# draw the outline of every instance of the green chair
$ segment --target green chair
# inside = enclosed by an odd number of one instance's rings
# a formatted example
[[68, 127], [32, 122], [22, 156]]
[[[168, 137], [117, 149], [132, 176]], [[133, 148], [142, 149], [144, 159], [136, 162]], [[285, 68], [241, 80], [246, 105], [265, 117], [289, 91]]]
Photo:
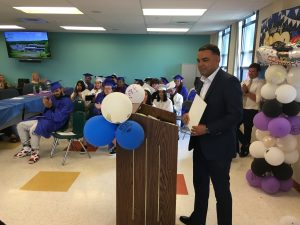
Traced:
[[74, 106], [73, 110], [74, 112], [79, 111], [85, 112], [85, 105], [84, 101], [80, 100], [77, 100], [73, 102], [73, 108]]
[[86, 120], [86, 113], [81, 111], [76, 111], [72, 114], [73, 120], [72, 118], [73, 124], [73, 128], [72, 132], [64, 132], [56, 131], [58, 132], [53, 132], [52, 135], [54, 138], [54, 142], [51, 149], [50, 157], [52, 157], [57, 146], [59, 140], [68, 140], [69, 142], [62, 163], [62, 165], [64, 165], [70, 149], [70, 147], [73, 141], [79, 141], [86, 154], [87, 154], [89, 158], [91, 158], [90, 154], [84, 146], [80, 139], [83, 138], [83, 131]]

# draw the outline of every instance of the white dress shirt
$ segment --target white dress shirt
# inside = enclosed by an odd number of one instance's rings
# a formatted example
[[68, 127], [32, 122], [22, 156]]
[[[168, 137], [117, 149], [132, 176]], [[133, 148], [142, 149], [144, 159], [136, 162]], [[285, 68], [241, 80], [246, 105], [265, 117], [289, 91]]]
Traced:
[[[243, 98], [243, 108], [246, 109], [252, 109], [259, 110], [259, 105], [261, 98], [261, 92], [260, 94], [261, 89], [264, 84], [264, 80], [259, 79], [257, 78], [253, 78], [252, 81], [249, 91], [251, 93], [255, 94], [256, 96], [256, 101], [254, 101], [248, 97], [244, 95]], [[244, 83], [248, 87], [250, 83], [250, 79], [247, 79], [241, 83], [241, 85], [242, 87]]]
[[209, 88], [212, 82], [220, 68], [218, 67], [210, 76], [206, 78], [207, 77], [201, 76], [201, 80], [203, 83], [203, 84], [202, 88], [200, 92], [200, 96], [203, 100], [204, 99]]

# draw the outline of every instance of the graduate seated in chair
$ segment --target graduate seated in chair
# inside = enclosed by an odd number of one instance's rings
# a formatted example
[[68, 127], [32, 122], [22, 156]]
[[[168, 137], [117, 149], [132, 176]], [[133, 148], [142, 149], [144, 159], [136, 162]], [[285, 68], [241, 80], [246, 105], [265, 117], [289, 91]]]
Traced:
[[91, 102], [92, 101], [86, 101], [86, 96], [87, 96], [91, 95], [90, 91], [86, 88], [85, 84], [82, 80], [78, 80], [80, 81], [77, 81], [76, 85], [72, 94], [71, 95], [71, 100], [74, 102], [79, 101], [79, 102], [83, 101], [86, 109], [88, 109], [88, 107]]
[[51, 137], [52, 132], [56, 131], [63, 127], [69, 120], [70, 115], [73, 110], [73, 104], [69, 97], [64, 96], [63, 89], [59, 82], [55, 82], [51, 84], [51, 88], [52, 96], [43, 98], [43, 102], [45, 109], [42, 116], [38, 116], [29, 120], [21, 122], [17, 125], [17, 130], [23, 146], [19, 152], [14, 155], [15, 158], [22, 158], [27, 156], [31, 156], [30, 157], [28, 162], [31, 164], [36, 163], [40, 157], [39, 153], [40, 143], [40, 138], [43, 137], [47, 138]]
[[[93, 113], [94, 116], [101, 115], [102, 115], [101, 109], [102, 103], [105, 97], [113, 92], [113, 88], [115, 84], [111, 78], [106, 78], [103, 83], [103, 92], [102, 92], [96, 96], [95, 103]], [[116, 148], [116, 144], [115, 139], [110, 145], [109, 143], [108, 150], [111, 155], [113, 155], [117, 152], [115, 150]]]

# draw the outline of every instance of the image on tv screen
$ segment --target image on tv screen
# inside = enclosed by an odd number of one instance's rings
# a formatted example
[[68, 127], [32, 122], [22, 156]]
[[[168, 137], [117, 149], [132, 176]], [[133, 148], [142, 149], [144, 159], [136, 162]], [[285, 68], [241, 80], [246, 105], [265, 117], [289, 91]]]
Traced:
[[29, 59], [41, 59], [50, 58], [51, 56], [48, 40], [47, 32], [4, 32], [8, 53], [8, 54], [10, 58]]

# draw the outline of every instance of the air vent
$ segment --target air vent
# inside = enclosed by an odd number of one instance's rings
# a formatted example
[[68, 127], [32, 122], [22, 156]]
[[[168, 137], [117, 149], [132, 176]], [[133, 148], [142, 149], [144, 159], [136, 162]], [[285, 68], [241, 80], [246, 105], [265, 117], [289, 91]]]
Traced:
[[20, 18], [19, 20], [25, 23], [29, 23], [40, 24], [44, 24], [49, 22], [45, 20], [40, 18]]

